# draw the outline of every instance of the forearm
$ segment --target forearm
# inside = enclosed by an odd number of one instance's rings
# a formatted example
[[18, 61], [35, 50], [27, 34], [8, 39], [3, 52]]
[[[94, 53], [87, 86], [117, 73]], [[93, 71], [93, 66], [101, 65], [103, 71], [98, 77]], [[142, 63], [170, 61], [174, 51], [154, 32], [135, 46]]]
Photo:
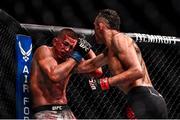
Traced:
[[86, 56], [84, 61], [83, 61], [79, 64], [77, 69], [78, 73], [88, 73], [95, 70], [97, 68], [94, 66], [93, 59], [91, 59], [96, 57], [95, 53], [91, 50], [90, 50], [88, 54]]
[[92, 50], [91, 48], [90, 50], [86, 56], [85, 57], [86, 61], [88, 59], [95, 58], [96, 56], [96, 55]]
[[49, 75], [49, 77], [50, 77], [52, 81], [57, 82], [63, 80], [67, 78], [74, 67], [77, 63], [74, 59], [70, 58], [68, 60], [58, 65], [53, 68], [52, 69]]
[[97, 56], [97, 57], [86, 60], [83, 61], [79, 64], [77, 69], [78, 73], [87, 73], [95, 71], [96, 69], [100, 69], [100, 67], [105, 65], [106, 63], [107, 65], [107, 58], [108, 57], [104, 56], [104, 54], [101, 54]]
[[96, 70], [98, 67], [95, 66], [92, 59], [90, 59], [88, 60], [83, 61], [78, 65], [77, 70], [77, 72], [80, 73], [89, 73]]
[[92, 90], [96, 90], [99, 89], [103, 90], [107, 90], [111, 87], [109, 86], [116, 86], [120, 84], [125, 85], [123, 84], [128, 84], [134, 81], [135, 80], [142, 78], [143, 76], [141, 72], [137, 70], [128, 70], [128, 71], [121, 73], [112, 77], [106, 78], [108, 77], [97, 79], [99, 78], [93, 78], [89, 80], [89, 83]]

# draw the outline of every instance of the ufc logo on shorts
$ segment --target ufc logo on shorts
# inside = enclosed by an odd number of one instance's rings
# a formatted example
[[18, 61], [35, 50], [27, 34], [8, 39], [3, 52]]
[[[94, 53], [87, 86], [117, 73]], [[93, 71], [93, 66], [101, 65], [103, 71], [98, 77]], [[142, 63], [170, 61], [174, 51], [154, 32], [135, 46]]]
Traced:
[[96, 81], [92, 79], [90, 79], [89, 82], [90, 85], [92, 90], [96, 90], [96, 84], [95, 86], [96, 82]]
[[54, 106], [53, 105], [52, 110], [62, 110], [62, 106]]

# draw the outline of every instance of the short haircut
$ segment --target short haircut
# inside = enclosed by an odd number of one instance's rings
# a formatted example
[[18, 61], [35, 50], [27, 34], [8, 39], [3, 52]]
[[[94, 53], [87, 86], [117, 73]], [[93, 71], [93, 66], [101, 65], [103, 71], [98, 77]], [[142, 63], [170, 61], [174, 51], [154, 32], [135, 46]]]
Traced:
[[102, 9], [104, 10], [100, 10], [97, 16], [97, 18], [102, 18], [106, 19], [108, 23], [107, 23], [110, 27], [110, 28], [114, 29], [119, 30], [120, 26], [120, 17], [116, 11], [109, 9]]
[[65, 28], [61, 30], [60, 30], [58, 34], [57, 32], [57, 37], [65, 37], [63, 36], [67, 35], [74, 39], [78, 39], [80, 35], [73, 30], [69, 28]]

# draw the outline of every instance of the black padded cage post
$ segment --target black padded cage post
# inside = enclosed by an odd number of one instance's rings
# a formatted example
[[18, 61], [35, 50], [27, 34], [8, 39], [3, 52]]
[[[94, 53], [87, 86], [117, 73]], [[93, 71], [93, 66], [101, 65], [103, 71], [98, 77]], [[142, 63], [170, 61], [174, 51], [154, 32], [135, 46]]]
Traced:
[[[180, 59], [180, 48], [179, 43], [180, 39], [175, 37], [155, 35], [151, 35], [136, 33], [126, 33], [135, 40], [140, 48], [148, 70], [149, 74], [154, 86], [163, 96], [167, 102], [169, 118], [172, 119], [180, 119], [180, 113], [178, 112], [180, 109]], [[28, 24], [20, 24], [14, 19], [6, 13], [4, 11], [0, 10], [0, 64], [0, 89], [1, 87], [0, 96], [0, 118], [15, 118], [16, 110], [11, 108], [15, 108], [15, 80], [16, 70], [15, 51], [14, 53], [15, 45], [15, 35], [18, 33], [25, 33], [32, 36], [33, 42], [33, 47], [34, 51], [40, 46], [45, 44], [47, 45], [51, 43], [51, 40], [58, 31], [66, 27], [58, 26], [51, 26]], [[79, 119], [117, 119], [124, 118], [124, 114], [123, 110], [126, 104], [126, 96], [120, 90], [115, 87], [106, 92], [96, 91], [98, 92], [92, 92], [88, 84], [89, 76], [83, 75], [73, 74], [69, 82], [67, 91], [68, 103], [76, 117]], [[104, 45], [96, 45], [94, 37], [94, 31], [89, 29], [75, 28], [71, 28], [81, 34], [92, 44], [94, 51], [98, 54], [104, 49]], [[103, 69], [105, 76], [111, 76], [107, 66], [104, 66]]]

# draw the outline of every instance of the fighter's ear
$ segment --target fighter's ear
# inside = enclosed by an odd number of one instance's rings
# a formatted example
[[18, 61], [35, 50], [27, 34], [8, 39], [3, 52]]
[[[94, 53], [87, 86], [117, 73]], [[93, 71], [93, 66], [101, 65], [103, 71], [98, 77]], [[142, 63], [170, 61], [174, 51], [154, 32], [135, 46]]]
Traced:
[[100, 22], [98, 24], [99, 29], [102, 30], [103, 28], [103, 24], [104, 23]]
[[58, 37], [54, 37], [52, 41], [53, 46], [56, 46], [57, 38]]
[[103, 30], [106, 26], [103, 22], [99, 22], [99, 24], [98, 25], [100, 30]]

